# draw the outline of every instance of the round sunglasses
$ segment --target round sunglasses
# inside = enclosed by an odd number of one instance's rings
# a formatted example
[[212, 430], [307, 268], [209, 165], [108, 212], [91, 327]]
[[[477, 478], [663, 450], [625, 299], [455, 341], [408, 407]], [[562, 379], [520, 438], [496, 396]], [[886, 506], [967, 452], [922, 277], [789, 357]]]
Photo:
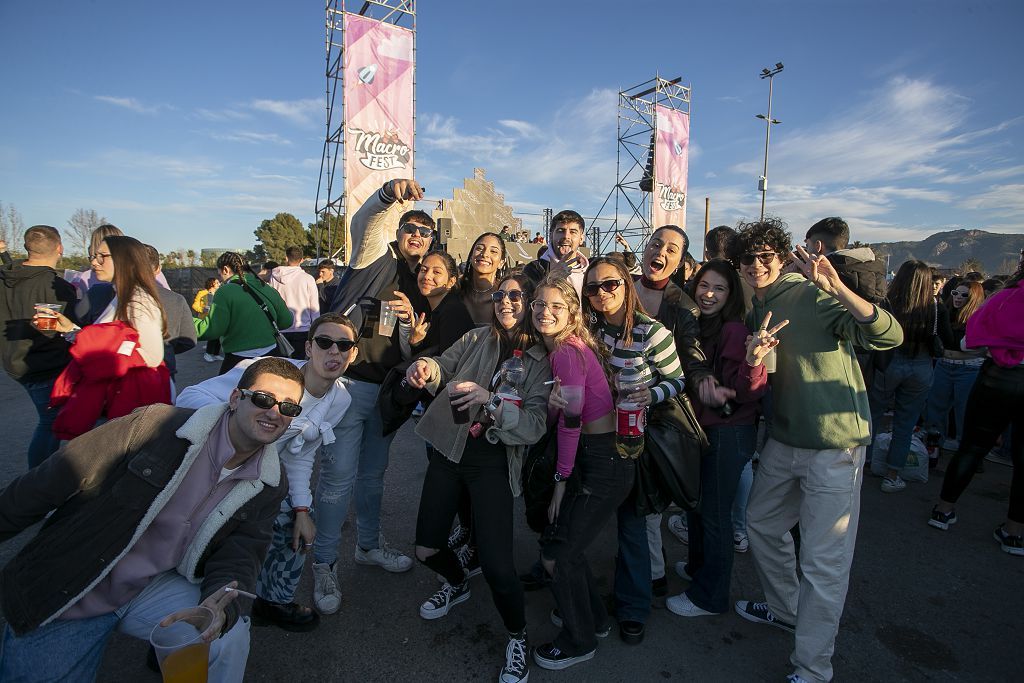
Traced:
[[740, 264], [748, 266], [754, 263], [755, 259], [760, 261], [762, 265], [768, 266], [776, 256], [776, 252], [769, 252], [746, 253], [741, 255], [739, 258]]
[[293, 418], [299, 416], [302, 411], [302, 407], [298, 404], [291, 401], [283, 400], [279, 401], [272, 394], [262, 391], [255, 390], [239, 389], [242, 398], [248, 398], [257, 408], [264, 409], [270, 409], [277, 405], [282, 416]]

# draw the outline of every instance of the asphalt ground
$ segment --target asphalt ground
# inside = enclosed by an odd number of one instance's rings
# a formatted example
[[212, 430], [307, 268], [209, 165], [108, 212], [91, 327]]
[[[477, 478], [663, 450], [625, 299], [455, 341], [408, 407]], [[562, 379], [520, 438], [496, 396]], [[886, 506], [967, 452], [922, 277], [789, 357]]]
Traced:
[[[1011, 468], [991, 463], [974, 480], [958, 505], [959, 523], [946, 533], [925, 524], [941, 485], [941, 474], [950, 454], [946, 453], [927, 484], [913, 484], [900, 494], [881, 494], [879, 478], [865, 477], [861, 519], [849, 593], [833, 659], [836, 681], [1020, 681], [1021, 615], [1024, 611], [1024, 558], [1003, 554], [991, 534], [1006, 515]], [[246, 681], [393, 681], [398, 680], [495, 681], [503, 662], [506, 636], [482, 576], [471, 579], [472, 598], [438, 621], [421, 620], [417, 608], [439, 585], [433, 573], [420, 565], [401, 575], [353, 563], [352, 518], [343, 533], [339, 567], [343, 598], [339, 613], [323, 617], [317, 631], [294, 635], [273, 627], [254, 627]], [[745, 621], [733, 613], [686, 620], [667, 611], [663, 599], [656, 599], [643, 644], [629, 647], [614, 634], [600, 642], [595, 659], [557, 673], [531, 666], [531, 681], [782, 681], [792, 670], [788, 661], [794, 638], [785, 631]], [[422, 443], [406, 424], [392, 446], [382, 513], [383, 532], [391, 544], [412, 554], [416, 516], [426, 461]], [[5, 485], [26, 469], [24, 450], [35, 424], [35, 412], [24, 390], [4, 375], [0, 380], [0, 403], [7, 448], [0, 461], [0, 485]], [[145, 666], [145, 643], [117, 635], [110, 640], [99, 681], [159, 681]], [[553, 599], [547, 590], [526, 593], [530, 643], [547, 643], [558, 631], [548, 620]], [[615, 549], [615, 524], [610, 524], [589, 554], [598, 583], [610, 593]], [[732, 585], [732, 599], [763, 599], [749, 553], [736, 556]], [[524, 572], [537, 556], [536, 536], [526, 527], [521, 502], [516, 501], [516, 569]], [[179, 357], [179, 387], [213, 376], [218, 364], [203, 363], [201, 347]], [[670, 566], [686, 556], [686, 548], [665, 529], [663, 533], [669, 560], [669, 596], [687, 588]], [[6, 563], [36, 532], [33, 528], [0, 546], [0, 562]], [[308, 565], [298, 598], [311, 604], [311, 580]]]

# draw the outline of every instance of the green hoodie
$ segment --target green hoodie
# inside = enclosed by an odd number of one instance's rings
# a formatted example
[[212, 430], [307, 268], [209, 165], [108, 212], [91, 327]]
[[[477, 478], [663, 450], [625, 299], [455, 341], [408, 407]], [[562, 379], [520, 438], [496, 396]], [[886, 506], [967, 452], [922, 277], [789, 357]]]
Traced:
[[[222, 347], [225, 352], [230, 353], [268, 347], [277, 343], [267, 317], [251, 295], [239, 284], [237, 275], [217, 289], [214, 295], [209, 313], [205, 318], [193, 318], [199, 340], [207, 340], [223, 338]], [[250, 273], [245, 273], [245, 280], [265, 303], [272, 314], [279, 329], [285, 329], [292, 325], [293, 317], [278, 292], [267, 285]]]
[[876, 318], [870, 322], [861, 323], [835, 298], [827, 294], [796, 272], [780, 276], [768, 289], [764, 299], [753, 298], [753, 309], [747, 319], [748, 328], [756, 330], [768, 310], [772, 312], [772, 325], [787, 319], [791, 322], [779, 333], [780, 343], [776, 349], [777, 369], [770, 377], [773, 411], [771, 436], [779, 442], [793, 447], [820, 450], [855, 447], [870, 444], [870, 412], [864, 380], [853, 351], [853, 346], [881, 350], [897, 347], [903, 340], [902, 328], [891, 314], [875, 306]]

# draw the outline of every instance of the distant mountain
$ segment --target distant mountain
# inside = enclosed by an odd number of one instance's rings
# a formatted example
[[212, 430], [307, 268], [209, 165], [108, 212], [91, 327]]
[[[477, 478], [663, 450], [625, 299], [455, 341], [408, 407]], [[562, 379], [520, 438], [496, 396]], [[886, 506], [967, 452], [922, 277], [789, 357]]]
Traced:
[[976, 229], [963, 229], [936, 233], [921, 241], [884, 242], [870, 245], [878, 255], [889, 255], [889, 270], [894, 271], [907, 259], [919, 259], [942, 269], [956, 269], [969, 260], [980, 261], [982, 272], [987, 275], [1012, 273], [1016, 268], [1024, 242], [1024, 234], [999, 234]]

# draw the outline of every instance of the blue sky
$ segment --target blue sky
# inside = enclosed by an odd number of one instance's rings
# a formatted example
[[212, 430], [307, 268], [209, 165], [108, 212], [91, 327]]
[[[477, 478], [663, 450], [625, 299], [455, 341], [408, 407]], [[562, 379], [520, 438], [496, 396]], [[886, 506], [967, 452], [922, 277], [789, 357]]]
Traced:
[[[712, 225], [757, 216], [764, 127], [754, 116], [766, 109], [767, 84], [756, 77], [761, 68], [782, 60], [787, 68], [775, 81], [770, 169], [769, 208], [800, 234], [818, 217], [842, 214], [860, 240], [919, 239], [939, 229], [965, 227], [1024, 233], [1024, 106], [1019, 69], [1024, 62], [1024, 3], [947, 0], [716, 2], [486, 2], [419, 0], [417, 174], [433, 198], [444, 196], [480, 166], [532, 230], [538, 229], [540, 209], [572, 207], [593, 216], [615, 182], [616, 92], [655, 76], [682, 76], [693, 88], [688, 226], [693, 233], [703, 226], [703, 197], [710, 196]], [[91, 208], [160, 250], [251, 245], [259, 222], [282, 210], [312, 222], [324, 131], [324, 11], [320, 0], [131, 2], [121, 0], [63, 3], [5, 0], [1, 4], [0, 202], [16, 205], [26, 222], [62, 226], [77, 207]]]

